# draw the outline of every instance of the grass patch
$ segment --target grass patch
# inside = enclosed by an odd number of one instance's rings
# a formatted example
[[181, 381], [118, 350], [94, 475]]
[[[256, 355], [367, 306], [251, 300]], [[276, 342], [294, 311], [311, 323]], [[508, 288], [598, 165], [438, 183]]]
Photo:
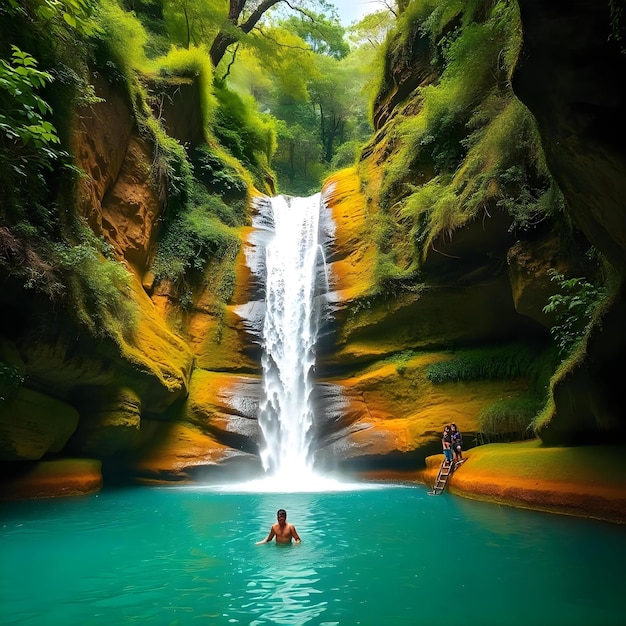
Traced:
[[535, 362], [537, 351], [523, 344], [512, 344], [507, 346], [467, 350], [453, 355], [451, 359], [429, 365], [427, 369], [427, 379], [434, 383], [487, 380], [510, 380], [528, 376]]
[[500, 400], [485, 408], [477, 417], [478, 429], [476, 436], [477, 445], [499, 442], [510, 442], [533, 438], [535, 434], [532, 427], [534, 418], [544, 405], [544, 399], [532, 395]]

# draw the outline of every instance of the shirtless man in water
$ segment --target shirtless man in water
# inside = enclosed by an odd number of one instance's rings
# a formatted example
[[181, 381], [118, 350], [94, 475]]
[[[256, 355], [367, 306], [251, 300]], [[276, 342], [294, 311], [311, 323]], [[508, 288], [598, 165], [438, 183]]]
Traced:
[[256, 543], [258, 545], [271, 542], [274, 537], [276, 537], [276, 543], [283, 544], [290, 544], [293, 538], [298, 545], [301, 541], [300, 538], [294, 526], [286, 521], [287, 514], [284, 509], [279, 509], [277, 513], [277, 523], [273, 524], [267, 537], [263, 540]]

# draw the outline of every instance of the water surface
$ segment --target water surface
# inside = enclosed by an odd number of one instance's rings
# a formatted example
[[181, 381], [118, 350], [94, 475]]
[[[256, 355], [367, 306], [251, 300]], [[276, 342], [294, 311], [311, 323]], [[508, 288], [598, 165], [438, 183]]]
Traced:
[[[459, 623], [466, 625], [623, 625], [624, 563], [626, 555], [626, 528], [617, 525], [507, 508], [450, 496], [429, 497], [425, 487], [392, 487], [328, 493], [241, 493], [202, 488], [137, 488], [108, 491], [80, 498], [2, 504], [0, 530], [0, 621], [3, 625], [198, 624], [433, 625]], [[254, 545], [266, 536], [278, 508], [284, 507], [303, 540], [300, 546]]]

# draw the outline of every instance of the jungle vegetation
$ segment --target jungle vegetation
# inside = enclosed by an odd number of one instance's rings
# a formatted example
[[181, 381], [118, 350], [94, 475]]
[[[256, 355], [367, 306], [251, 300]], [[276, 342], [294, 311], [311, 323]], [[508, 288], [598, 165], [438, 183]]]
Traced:
[[[223, 303], [231, 296], [233, 260], [239, 245], [238, 229], [247, 222], [247, 203], [252, 189], [301, 195], [317, 192], [328, 173], [356, 163], [380, 141], [385, 144], [380, 187], [373, 195], [372, 230], [377, 249], [375, 297], [419, 284], [422, 267], [435, 240], [448, 237], [469, 221], [496, 210], [508, 214], [512, 231], [521, 233], [548, 219], [569, 232], [562, 196], [548, 171], [533, 118], [512, 92], [511, 79], [521, 50], [522, 32], [517, 2], [506, 0], [405, 0], [381, 3], [381, 9], [347, 29], [340, 24], [331, 3], [323, 0], [4, 0], [0, 8], [0, 264], [4, 272], [23, 287], [62, 304], [92, 335], [116, 337], [132, 332], [135, 318], [126, 270], [109, 248], [72, 212], [80, 176], [71, 152], [71, 112], [100, 102], [93, 78], [100, 75], [120, 89], [133, 111], [138, 131], [155, 149], [150, 175], [163, 196], [163, 224], [151, 272], [174, 285], [183, 308], [193, 302], [194, 291], [209, 263], [222, 263], [223, 284], [216, 290]], [[204, 140], [192, 149], [168, 135], [155, 104], [170, 78], [191, 77], [199, 85]], [[574, 279], [555, 273], [555, 293], [565, 294], [548, 303], [555, 310], [567, 306], [553, 333], [561, 349], [572, 350], [571, 335], [584, 329], [584, 318], [604, 294], [601, 273]], [[483, 370], [481, 363], [498, 361], [510, 377], [528, 370], [528, 354], [514, 346], [505, 354], [465, 354], [431, 375], [434, 379], [505, 375], [501, 371]], [[401, 104], [381, 116], [394, 93], [397, 70], [411, 71], [416, 57], [429, 59]], [[519, 434], [533, 419], [537, 404], [534, 400], [508, 430]], [[499, 416], [511, 416], [511, 407], [496, 407], [485, 418], [485, 432], [492, 432]], [[545, 376], [541, 378], [536, 397], [545, 392]]]
[[[99, 103], [93, 79], [100, 74], [124, 93], [134, 113], [139, 132], [155, 147], [151, 174], [165, 207], [159, 247], [152, 268], [157, 280], [171, 280], [182, 302], [190, 302], [204, 267], [213, 259], [232, 264], [239, 242], [236, 228], [247, 222], [247, 194], [254, 186], [265, 192], [268, 179], [274, 191], [303, 195], [317, 190], [330, 169], [354, 163], [359, 146], [370, 134], [364, 85], [373, 73], [372, 57], [379, 44], [365, 39], [369, 26], [350, 42], [332, 6], [322, 0], [296, 2], [239, 0], [9, 0], [0, 7], [0, 179], [3, 192], [0, 202], [0, 263], [22, 286], [65, 304], [79, 322], [94, 334], [114, 337], [132, 332], [135, 314], [129, 297], [127, 273], [105, 242], [98, 239], [72, 211], [81, 173], [73, 163], [70, 125], [74, 109]], [[193, 77], [200, 89], [204, 143], [191, 149], [166, 134], [156, 103], [169, 79]]]

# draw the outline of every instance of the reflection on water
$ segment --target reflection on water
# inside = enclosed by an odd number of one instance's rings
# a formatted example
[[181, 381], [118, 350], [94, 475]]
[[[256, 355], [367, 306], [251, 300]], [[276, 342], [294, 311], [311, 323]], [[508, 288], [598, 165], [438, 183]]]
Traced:
[[[431, 626], [448, 622], [452, 603], [460, 607], [464, 626], [577, 626], [622, 624], [623, 564], [626, 558], [626, 527], [510, 509], [449, 496], [427, 497], [425, 488], [395, 488], [322, 493], [229, 493], [187, 489], [134, 489], [71, 500], [16, 503], [3, 506], [0, 528], [0, 624], [27, 626], [95, 626], [138, 622], [165, 626], [250, 624]], [[301, 545], [254, 544], [267, 535], [279, 508], [285, 508], [303, 540]]]

